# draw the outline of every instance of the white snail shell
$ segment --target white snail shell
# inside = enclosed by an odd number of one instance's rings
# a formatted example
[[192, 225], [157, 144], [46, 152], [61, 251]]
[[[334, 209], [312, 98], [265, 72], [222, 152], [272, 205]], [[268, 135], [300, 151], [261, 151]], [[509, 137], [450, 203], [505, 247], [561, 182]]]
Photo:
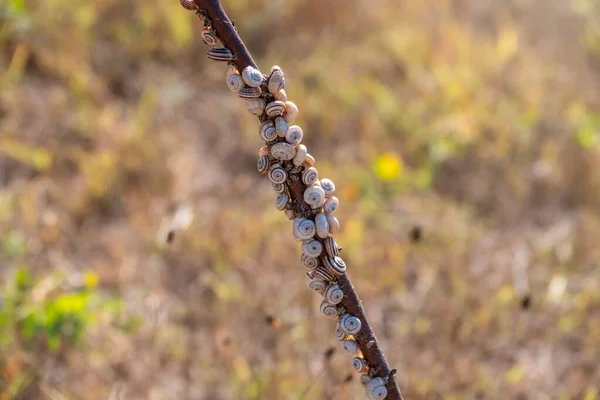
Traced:
[[273, 183], [272, 185], [275, 192], [279, 194], [285, 193], [287, 188], [286, 187], [285, 183]]
[[286, 217], [290, 220], [291, 220], [295, 219], [296, 215], [295, 211], [292, 209], [286, 209], [285, 211]]
[[323, 239], [327, 238], [329, 234], [329, 225], [327, 221], [327, 219], [325, 215], [321, 213], [320, 213], [315, 216], [315, 221], [317, 232], [317, 236]]
[[299, 111], [297, 106], [292, 102], [287, 100], [286, 105], [286, 110], [284, 114], [284, 117], [286, 121], [290, 124], [294, 122], [298, 116], [299, 115]]
[[324, 212], [328, 215], [334, 214], [339, 205], [339, 201], [337, 197], [333, 196], [333, 197], [328, 198], [324, 204]]
[[180, 3], [185, 9], [193, 11], [198, 10], [198, 6], [196, 4], [193, 0], [180, 0]]
[[321, 186], [324, 189], [326, 197], [329, 198], [333, 196], [335, 192], [335, 185], [332, 180], [325, 178], [320, 180]]
[[245, 85], [242, 78], [239, 74], [235, 73], [227, 76], [227, 80], [226, 80], [228, 88], [233, 92], [237, 92], [242, 88], [245, 86]]
[[331, 284], [327, 289], [325, 293], [325, 298], [327, 302], [333, 305], [335, 305], [339, 304], [342, 300], [344, 296], [343, 292], [339, 286], [338, 284]]
[[323, 247], [322, 243], [318, 240], [314, 239], [311, 239], [303, 241], [302, 246], [303, 253], [308, 256], [316, 258], [320, 256], [321, 255], [323, 251]]
[[330, 282], [334, 280], [335, 276], [327, 270], [324, 266], [320, 265], [318, 267], [313, 270], [314, 274], [317, 279], [320, 279], [327, 282]]
[[344, 330], [343, 330], [338, 321], [338, 323], [336, 326], [335, 334], [337, 339], [340, 341], [341, 341], [345, 340], [348, 336]]
[[337, 307], [334, 305], [329, 304], [326, 300], [323, 300], [320, 305], [320, 310], [323, 315], [328, 318], [336, 318], [338, 315]]
[[264, 141], [269, 142], [275, 140], [277, 137], [277, 135], [273, 121], [267, 120], [260, 125], [260, 136]]
[[260, 173], [263, 174], [267, 173], [269, 166], [269, 158], [267, 155], [263, 155], [258, 159], [257, 164], [257, 168]]
[[325, 194], [323, 190], [320, 186], [309, 186], [305, 191], [303, 195], [304, 201], [308, 204], [313, 208], [320, 208], [325, 201]]
[[290, 126], [286, 135], [286, 139], [289, 144], [295, 145], [299, 144], [302, 140], [303, 136], [303, 131], [300, 126], [295, 125], [291, 125], [293, 126]]
[[344, 261], [340, 257], [336, 257], [324, 256], [323, 259], [323, 263], [327, 270], [331, 273], [335, 275], [343, 275], [346, 271], [346, 266]]
[[293, 231], [294, 237], [298, 240], [306, 240], [310, 239], [314, 236], [316, 232], [316, 228], [314, 223], [312, 220], [304, 218], [295, 218], [293, 225]]
[[242, 70], [242, 77], [244, 81], [248, 86], [253, 87], [259, 87], [262, 83], [264, 79], [262, 73], [258, 70], [250, 66], [247, 67]]
[[303, 161], [303, 166], [307, 167], [305, 168], [310, 168], [315, 166], [315, 160], [313, 156], [308, 153], [307, 152], [305, 159], [304, 163]]
[[280, 101], [285, 102], [283, 103], [287, 102], [287, 95], [285, 90], [283, 89], [282, 89], [277, 92], [278, 93], [273, 94], [274, 99]]
[[330, 234], [336, 234], [340, 229], [340, 225], [338, 219], [332, 215], [327, 215], [327, 220], [329, 224], [329, 230]]
[[285, 142], [278, 142], [271, 147], [271, 153], [274, 158], [281, 160], [291, 160], [295, 156], [296, 152], [293, 145]]
[[354, 357], [352, 361], [352, 366], [355, 371], [356, 372], [360, 373], [365, 372], [369, 369], [368, 368], [366, 361], [361, 357]]
[[284, 183], [287, 179], [288, 175], [286, 170], [280, 167], [271, 168], [268, 174], [269, 180], [273, 183], [277, 184], [278, 183]]
[[247, 99], [259, 98], [262, 94], [262, 90], [258, 87], [242, 87], [238, 92], [238, 96], [242, 98]]
[[323, 293], [323, 292], [327, 286], [327, 284], [325, 281], [318, 279], [312, 279], [307, 273], [307, 286], [312, 290], [318, 293]]
[[286, 137], [287, 132], [289, 128], [287, 122], [282, 118], [284, 117], [277, 117], [274, 122], [276, 131], [278, 136], [281, 137]]
[[214, 47], [209, 49], [207, 54], [208, 58], [217, 61], [232, 61], [234, 57], [232, 52], [229, 49], [225, 48], [220, 48]]
[[276, 100], [268, 104], [267, 103], [266, 110], [265, 110], [267, 115], [271, 117], [280, 116], [282, 115], [285, 110], [285, 103], [281, 101]]
[[271, 94], [274, 94], [285, 88], [285, 79], [282, 70], [278, 68], [273, 70], [272, 71], [268, 81], [268, 89]]
[[[324, 241], [325, 248], [326, 252], [329, 257], [337, 257], [339, 254], [339, 247], [335, 241], [331, 236], [328, 236]], [[318, 225], [317, 227], [317, 234], [318, 232]], [[316, 222], [316, 217], [315, 220]]]
[[363, 387], [367, 387], [365, 386], [370, 382], [372, 378], [367, 374], [362, 374], [360, 378], [360, 382]]
[[316, 168], [312, 167], [305, 170], [302, 175], [302, 180], [305, 185], [310, 186], [314, 184], [318, 179], [318, 172]]
[[206, 45], [208, 45], [212, 46], [216, 45], [219, 41], [218, 37], [208, 29], [205, 28], [202, 33], [202, 39]]
[[284, 193], [282, 193], [278, 195], [276, 199], [276, 208], [279, 210], [284, 210], [287, 205], [289, 201], [289, 197], [288, 194]]
[[345, 332], [349, 335], [353, 335], [357, 334], [360, 330], [362, 326], [361, 320], [356, 317], [349, 314], [345, 314], [340, 317], [339, 323], [341, 328]]
[[370, 380], [366, 385], [366, 392], [369, 398], [375, 400], [382, 400], [386, 398], [387, 394], [387, 389], [385, 386], [386, 382], [384, 378], [377, 377]]
[[301, 261], [304, 266], [310, 269], [312, 269], [316, 268], [319, 264], [318, 258], [310, 256], [304, 253], [303, 253], [301, 257]]
[[307, 153], [307, 149], [305, 145], [301, 144], [300, 144], [297, 149], [296, 151], [296, 155], [293, 160], [293, 164], [296, 166], [301, 166], [304, 162], [306, 158]]
[[262, 98], [253, 98], [251, 99], [247, 99], [245, 102], [246, 107], [248, 111], [254, 115], [259, 116], [263, 113], [266, 106], [266, 101]]
[[357, 353], [359, 349], [358, 343], [355, 340], [351, 339], [346, 339], [342, 344], [343, 349], [347, 352], [353, 355]]

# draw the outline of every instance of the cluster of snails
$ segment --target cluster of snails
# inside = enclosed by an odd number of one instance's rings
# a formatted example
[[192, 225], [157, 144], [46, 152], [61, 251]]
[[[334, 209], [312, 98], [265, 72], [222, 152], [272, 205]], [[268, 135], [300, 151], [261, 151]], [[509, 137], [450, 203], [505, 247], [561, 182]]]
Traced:
[[[332, 237], [341, 228], [335, 214], [340, 201], [335, 197], [335, 184], [329, 179], [319, 177], [314, 158], [307, 151], [306, 146], [301, 143], [304, 135], [302, 128], [294, 123], [298, 115], [298, 107], [287, 99], [284, 72], [275, 65], [267, 76], [251, 66], [240, 71], [235, 67], [235, 55], [226, 47], [215, 47], [220, 42], [209, 20], [198, 8], [193, 0], [180, 0], [185, 9], [196, 10], [204, 22], [202, 40], [211, 47], [208, 51], [208, 57], [213, 60], [227, 62], [230, 66], [226, 78], [227, 87], [244, 100], [247, 110], [260, 119], [259, 136], [266, 143], [258, 152], [257, 170], [267, 176], [277, 194], [275, 205], [278, 210], [284, 211], [287, 217], [293, 221], [293, 237], [302, 243], [301, 263], [310, 270], [306, 276], [308, 288], [324, 296], [319, 309], [325, 317], [338, 319], [335, 334], [345, 350], [353, 355], [352, 366], [357, 373], [362, 373], [361, 382], [366, 388], [367, 396], [372, 399], [385, 399], [387, 395], [386, 379], [370, 375], [368, 364], [361, 354], [356, 338], [362, 327], [361, 320], [347, 312], [341, 304], [345, 294], [336, 279], [346, 272], [346, 266], [339, 254], [341, 249]], [[301, 185], [302, 199], [292, 199], [292, 188]]]

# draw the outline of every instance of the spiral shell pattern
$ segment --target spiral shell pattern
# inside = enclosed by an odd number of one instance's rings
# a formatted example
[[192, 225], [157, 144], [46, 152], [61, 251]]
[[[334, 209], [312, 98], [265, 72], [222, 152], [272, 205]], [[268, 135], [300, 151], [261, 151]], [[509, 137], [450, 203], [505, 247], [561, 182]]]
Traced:
[[370, 382], [372, 378], [367, 374], [362, 374], [360, 378], [360, 382], [363, 387], [367, 387], [365, 386]]
[[248, 66], [242, 70], [242, 77], [244, 81], [248, 86], [253, 87], [259, 87], [262, 83], [264, 79], [262, 73], [258, 70], [250, 66]]
[[285, 84], [285, 80], [283, 72], [278, 68], [272, 70], [271, 74], [268, 79], [268, 89], [271, 94], [275, 94], [284, 88]]
[[281, 116], [285, 110], [285, 103], [281, 101], [273, 101], [266, 106], [266, 114], [271, 117]]
[[321, 186], [325, 192], [326, 197], [328, 198], [332, 197], [335, 193], [335, 185], [332, 180], [325, 178], [320, 180]]
[[325, 298], [327, 302], [333, 305], [335, 305], [339, 304], [342, 300], [344, 295], [343, 292], [338, 284], [331, 284], [326, 290], [325, 294]]
[[310, 239], [314, 236], [316, 232], [316, 228], [314, 223], [312, 220], [304, 218], [298, 218], [294, 220], [293, 227], [293, 232], [295, 237], [300, 240], [306, 240]]
[[262, 90], [258, 87], [242, 87], [238, 92], [238, 96], [242, 98], [247, 99], [259, 98], [262, 94]]
[[305, 159], [304, 163], [303, 161], [303, 166], [307, 167], [305, 168], [310, 168], [315, 166], [315, 160], [313, 156], [307, 153]]
[[277, 135], [273, 121], [267, 120], [261, 124], [259, 130], [260, 136], [264, 141], [269, 142], [275, 140], [277, 137]]
[[286, 138], [287, 142], [293, 145], [297, 145], [298, 144], [302, 141], [303, 137], [303, 131], [300, 126], [295, 125], [291, 125], [293, 126], [290, 126], [286, 135]]
[[287, 205], [289, 201], [289, 197], [288, 194], [284, 193], [282, 193], [278, 195], [276, 199], [276, 208], [279, 210], [284, 210]]
[[278, 142], [272, 146], [271, 151], [272, 156], [277, 159], [282, 160], [291, 160], [296, 155], [296, 151], [292, 145], [288, 143], [284, 142]]
[[323, 300], [320, 305], [320, 310], [323, 315], [328, 318], [336, 318], [338, 315], [337, 307], [326, 302], [326, 300]]
[[299, 112], [298, 107], [292, 102], [287, 100], [286, 105], [286, 110], [284, 114], [284, 119], [290, 124], [292, 124], [296, 119], [299, 114]]
[[316, 168], [312, 167], [305, 170], [302, 175], [302, 180], [305, 185], [310, 186], [314, 184], [318, 179], [318, 172]]
[[386, 382], [384, 378], [379, 377], [375, 377], [370, 380], [366, 385], [366, 392], [369, 398], [373, 400], [382, 400], [386, 398], [387, 394], [387, 389], [385, 386]]
[[314, 273], [316, 278], [323, 280], [327, 282], [331, 282], [335, 279], [335, 275], [334, 275], [327, 270], [324, 266], [320, 265], [318, 267], [314, 269]]
[[255, 98], [251, 99], [248, 99], [245, 103], [245, 105], [248, 111], [252, 114], [256, 116], [260, 116], [264, 111], [266, 104], [265, 100], [262, 98]]
[[337, 244], [334, 239], [330, 236], [324, 240], [324, 244], [326, 252], [329, 257], [337, 257], [339, 254], [339, 248]]
[[351, 339], [346, 339], [342, 344], [343, 349], [347, 352], [353, 355], [357, 353], [359, 349], [358, 343], [355, 340]]
[[218, 37], [209, 30], [204, 30], [202, 33], [202, 38], [203, 42], [207, 45], [213, 46], [217, 44], [219, 41]]
[[346, 271], [346, 267], [345, 263], [341, 257], [337, 257], [323, 256], [323, 263], [329, 272], [335, 275], [343, 275]]
[[345, 332], [349, 335], [353, 335], [357, 334], [360, 330], [362, 326], [361, 320], [356, 317], [349, 314], [345, 314], [340, 317], [339, 323], [341, 328]]
[[365, 372], [369, 369], [368, 368], [366, 361], [361, 357], [354, 357], [352, 361], [352, 368], [353, 368], [355, 372], [360, 373]]
[[314, 257], [312, 257], [304, 253], [303, 253], [301, 257], [301, 261], [303, 265], [307, 268], [312, 269], [316, 268], [319, 264], [318, 258]]
[[269, 157], [266, 155], [262, 155], [264, 156], [259, 157], [257, 163], [257, 168], [259, 172], [259, 173], [263, 174], [267, 173], [269, 166]]
[[323, 207], [325, 214], [330, 215], [334, 213], [337, 209], [339, 205], [339, 200], [335, 197], [330, 197], [325, 202]]
[[245, 85], [240, 74], [232, 74], [227, 77], [227, 85], [230, 90], [237, 93]]
[[321, 213], [320, 213], [315, 216], [315, 223], [317, 231], [317, 236], [320, 238], [324, 239], [328, 237], [329, 233], [329, 223], [328, 225], [327, 219], [325, 215]]
[[323, 292], [328, 284], [324, 281], [320, 279], [310, 279], [310, 277], [307, 286], [312, 290], [318, 293], [323, 293]]
[[233, 54], [229, 49], [225, 48], [219, 48], [215, 47], [208, 50], [207, 55], [209, 59], [217, 61], [231, 61], [235, 58]]
[[313, 208], [320, 208], [323, 204], [325, 200], [325, 195], [323, 189], [319, 186], [315, 185], [310, 187], [305, 190], [303, 195], [304, 201], [308, 204]]
[[273, 188], [276, 193], [280, 194], [285, 193], [287, 188], [286, 187], [285, 183], [272, 183]]
[[286, 170], [284, 168], [280, 167], [276, 167], [276, 168], [271, 169], [268, 174], [269, 180], [273, 183], [275, 184], [280, 183], [284, 183], [287, 179], [288, 175]]
[[302, 243], [302, 247], [303, 253], [310, 257], [314, 257], [315, 258], [319, 257], [322, 253], [323, 251], [323, 247], [322, 243], [318, 240], [314, 239], [309, 239], [311, 240], [306, 240]]
[[338, 321], [338, 323], [336, 326], [335, 335], [337, 340], [341, 341], [345, 340], [348, 336], [346, 332], [343, 330]]

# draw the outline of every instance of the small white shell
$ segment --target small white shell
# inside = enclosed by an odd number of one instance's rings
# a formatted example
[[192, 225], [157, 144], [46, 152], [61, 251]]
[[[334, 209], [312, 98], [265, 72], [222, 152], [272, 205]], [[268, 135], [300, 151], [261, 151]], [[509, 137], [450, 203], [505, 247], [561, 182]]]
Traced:
[[304, 201], [308, 204], [313, 208], [320, 208], [325, 201], [325, 194], [323, 190], [320, 186], [311, 186], [305, 190], [303, 195]]
[[367, 374], [362, 374], [360, 378], [361, 385], [364, 387], [370, 382], [372, 378]]
[[292, 209], [286, 209], [285, 211], [286, 217], [290, 220], [296, 219], [295, 218], [296, 215], [294, 210]]
[[273, 94], [274, 99], [280, 101], [285, 102], [283, 103], [287, 102], [287, 95], [285, 90], [283, 89], [277, 92], [278, 93]]
[[314, 279], [310, 277], [311, 276], [307, 274], [307, 286], [312, 290], [318, 293], [323, 293], [323, 292], [327, 286], [327, 284], [325, 281], [318, 279]]
[[307, 152], [305, 159], [304, 163], [303, 161], [303, 166], [307, 167], [305, 168], [310, 168], [315, 166], [315, 160], [313, 156], [308, 153]]
[[324, 240], [324, 244], [326, 252], [329, 257], [337, 257], [339, 254], [339, 247], [335, 241], [331, 236], [330, 236], [325, 239]]
[[319, 262], [317, 258], [308, 255], [304, 253], [303, 253], [301, 257], [301, 261], [303, 265], [307, 268], [312, 269], [316, 268], [319, 264]]
[[279, 210], [284, 210], [289, 201], [289, 196], [285, 193], [281, 193], [283, 194], [279, 194], [276, 199], [276, 208]]
[[335, 275], [334, 275], [327, 270], [324, 266], [320, 265], [318, 267], [314, 269], [314, 273], [316, 278], [328, 282], [332, 281], [335, 279]]
[[287, 100], [286, 105], [286, 110], [284, 114], [284, 117], [286, 121], [290, 124], [294, 122], [298, 116], [299, 112], [298, 107], [292, 102]]
[[286, 138], [287, 142], [293, 145], [299, 144], [302, 141], [303, 137], [303, 131], [300, 126], [295, 125], [291, 125], [293, 126], [290, 126], [286, 135]]
[[278, 136], [281, 137], [286, 137], [287, 132], [289, 128], [287, 122], [282, 118], [284, 117], [277, 117], [274, 122], [275, 124], [275, 128]]
[[259, 98], [262, 94], [262, 90], [258, 87], [247, 87], [247, 86], [239, 89], [238, 94], [238, 96], [242, 98], [247, 99]]
[[325, 178], [320, 180], [321, 187], [324, 189], [326, 197], [329, 198], [333, 196], [335, 192], [335, 185], [332, 180]]
[[325, 256], [323, 259], [323, 263], [327, 270], [331, 273], [335, 275], [343, 275], [346, 271], [347, 268], [343, 259], [339, 257], [335, 257]]
[[304, 218], [295, 218], [293, 225], [293, 231], [294, 237], [298, 240], [306, 240], [310, 239], [314, 236], [316, 232], [316, 228], [314, 223], [312, 220]]
[[339, 323], [341, 328], [345, 332], [349, 335], [353, 335], [357, 334], [360, 330], [362, 326], [361, 320], [356, 317], [349, 314], [345, 314], [340, 317]]
[[271, 117], [279, 116], [282, 115], [285, 110], [285, 103], [281, 101], [276, 100], [268, 104], [267, 105], [265, 110], [267, 115]]
[[320, 305], [320, 310], [323, 315], [328, 318], [336, 318], [338, 315], [338, 311], [336, 306], [334, 305], [329, 304], [326, 300], [323, 300]]
[[301, 144], [300, 144], [297, 149], [296, 151], [296, 155], [293, 160], [293, 162], [295, 166], [301, 166], [304, 162], [306, 158], [307, 153], [307, 149], [305, 145]]
[[385, 386], [386, 382], [384, 378], [380, 377], [377, 377], [370, 379], [366, 386], [367, 391], [370, 391], [374, 389], [375, 387], [380, 386]]
[[276, 193], [281, 194], [286, 192], [286, 187], [285, 183], [272, 183], [273, 188]]
[[296, 151], [292, 145], [288, 143], [282, 142], [278, 142], [271, 147], [271, 153], [274, 158], [281, 160], [291, 160], [296, 155]]
[[329, 226], [329, 233], [333, 235], [334, 234], [335, 234], [340, 231], [340, 226], [339, 222], [337, 218], [331, 215], [327, 215], [327, 219]]
[[310, 186], [314, 184], [318, 179], [318, 172], [316, 168], [312, 167], [305, 170], [302, 175], [302, 180], [305, 185]]
[[309, 239], [311, 240], [307, 240], [303, 241], [302, 245], [302, 249], [304, 254], [310, 257], [318, 257], [322, 254], [323, 250], [323, 246], [321, 242], [319, 240], [315, 239]]
[[258, 70], [250, 66], [247, 67], [242, 70], [242, 77], [244, 81], [248, 86], [253, 87], [259, 87], [262, 83], [264, 79], [262, 73]]
[[338, 284], [333, 284], [328, 287], [325, 293], [325, 297], [327, 301], [331, 304], [335, 305], [339, 304], [342, 300], [344, 296], [343, 292], [339, 286]]
[[341, 327], [338, 321], [338, 323], [336, 326], [335, 335], [337, 340], [341, 341], [345, 340], [348, 336]]
[[277, 135], [273, 121], [267, 120], [260, 125], [260, 136], [264, 141], [269, 142], [275, 140], [277, 137]]
[[254, 98], [250, 99], [245, 99], [245, 105], [248, 111], [254, 115], [259, 116], [264, 112], [266, 105], [266, 101], [262, 98]]
[[367, 371], [368, 367], [366, 361], [361, 357], [354, 357], [352, 361], [352, 368], [353, 368], [355, 372], [362, 373]]
[[269, 166], [269, 157], [266, 155], [260, 156], [257, 162], [257, 168], [259, 172], [259, 173], [263, 174], [267, 173]]
[[238, 92], [245, 85], [241, 76], [241, 75], [237, 74], [234, 74], [228, 75], [227, 80], [226, 80], [228, 88], [233, 92]]
[[386, 398], [387, 394], [387, 389], [385, 386], [386, 382], [384, 378], [377, 377], [370, 380], [366, 385], [366, 392], [368, 397], [373, 400], [382, 400]]
[[287, 179], [288, 175], [286, 170], [285, 169], [280, 167], [275, 167], [277, 168], [273, 168], [269, 171], [268, 176], [270, 181], [275, 184], [280, 183], [284, 183]]
[[342, 344], [343, 349], [347, 352], [353, 355], [357, 353], [359, 349], [358, 343], [355, 340], [351, 339], [346, 339]]
[[285, 88], [285, 80], [284, 75], [281, 69], [277, 68], [272, 70], [271, 74], [268, 81], [268, 89], [271, 94], [274, 94]]
[[325, 214], [329, 215], [334, 214], [337, 209], [339, 205], [339, 201], [337, 197], [333, 196], [328, 199], [327, 200], [324, 204], [324, 210]]
[[315, 221], [317, 232], [317, 236], [323, 239], [327, 238], [329, 234], [329, 225], [327, 221], [327, 219], [325, 215], [321, 213], [320, 213], [315, 216]]

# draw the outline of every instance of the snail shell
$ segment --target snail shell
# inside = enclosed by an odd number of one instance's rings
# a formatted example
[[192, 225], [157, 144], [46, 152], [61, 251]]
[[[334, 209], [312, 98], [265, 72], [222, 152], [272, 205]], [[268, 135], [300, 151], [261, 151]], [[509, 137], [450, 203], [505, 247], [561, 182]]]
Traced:
[[295, 211], [292, 209], [286, 209], [285, 211], [286, 217], [290, 220], [291, 220], [295, 219], [296, 215]]
[[328, 198], [324, 204], [324, 212], [328, 215], [334, 214], [337, 209], [339, 205], [339, 201], [337, 197], [333, 196], [333, 197]]
[[343, 292], [339, 286], [338, 284], [331, 284], [327, 289], [325, 293], [325, 298], [330, 304], [335, 305], [339, 304], [342, 300], [344, 296]]
[[278, 136], [281, 137], [285, 137], [289, 128], [287, 122], [282, 118], [284, 117], [277, 117], [274, 122], [275, 124], [275, 128]]
[[362, 374], [360, 378], [360, 382], [363, 387], [367, 387], [365, 386], [370, 382], [372, 378], [367, 374]]
[[272, 117], [281, 116], [285, 110], [285, 103], [281, 101], [273, 101], [266, 106], [266, 110], [265, 110], [268, 116]]
[[305, 160], [303, 163], [303, 166], [307, 167], [305, 168], [310, 168], [315, 166], [315, 160], [313, 156], [307, 153]]
[[273, 94], [274, 99], [280, 101], [285, 102], [283, 103], [287, 102], [287, 95], [285, 90], [283, 89], [282, 89], [277, 92], [278, 93]]
[[320, 305], [320, 310], [323, 315], [328, 318], [336, 318], [338, 315], [338, 311], [336, 306], [334, 305], [329, 304], [326, 300], [323, 300]]
[[268, 79], [268, 89], [271, 94], [275, 94], [284, 88], [285, 84], [285, 80], [284, 75], [281, 69], [277, 68], [272, 70], [270, 77]]
[[337, 340], [341, 341], [345, 340], [348, 336], [344, 330], [343, 330], [338, 321], [338, 323], [336, 326], [335, 335]]
[[269, 142], [275, 140], [277, 137], [277, 135], [273, 121], [267, 120], [260, 125], [260, 136], [264, 141]]
[[260, 97], [262, 93], [262, 90], [258, 87], [242, 87], [238, 92], [239, 97], [246, 99], [251, 99]]
[[217, 61], [231, 61], [235, 58], [234, 57], [233, 53], [228, 49], [223, 47], [219, 48], [214, 47], [208, 50], [207, 55], [209, 59]]
[[352, 367], [355, 371], [356, 372], [360, 373], [365, 372], [368, 370], [368, 366], [365, 360], [361, 357], [354, 357], [352, 361]]
[[295, 166], [302, 166], [306, 158], [307, 153], [307, 149], [305, 145], [300, 144], [297, 149], [296, 151], [296, 155], [293, 160], [293, 162]]
[[333, 196], [335, 192], [335, 185], [332, 180], [324, 178], [326, 179], [320, 179], [321, 187], [324, 189], [326, 197], [329, 198]]
[[357, 353], [359, 349], [358, 343], [355, 340], [351, 339], [346, 339], [342, 344], [343, 349], [347, 352], [353, 355]]
[[371, 379], [366, 385], [366, 391], [369, 398], [375, 400], [382, 400], [386, 398], [387, 394], [387, 389], [385, 386], [386, 382], [384, 378], [380, 377], [376, 377]]
[[263, 155], [258, 159], [257, 164], [257, 168], [260, 173], [263, 174], [267, 173], [269, 166], [269, 158], [267, 155]]
[[298, 108], [293, 102], [289, 101], [288, 101], [284, 104], [286, 104], [286, 110], [284, 114], [284, 117], [286, 121], [290, 124], [294, 122], [298, 116], [299, 112]]
[[271, 147], [271, 153], [274, 158], [281, 160], [291, 160], [296, 155], [296, 151], [292, 145], [288, 143], [284, 142], [278, 142]]
[[[330, 236], [324, 240], [324, 243], [326, 252], [329, 257], [337, 257], [339, 254], [339, 248], [337, 244], [334, 239]], [[318, 232], [318, 226], [316, 223], [317, 227], [317, 234]], [[315, 221], [317, 220], [315, 217]]]
[[329, 272], [335, 275], [343, 275], [346, 271], [346, 266], [344, 262], [340, 257], [336, 257], [324, 256], [323, 259], [323, 263]]
[[329, 234], [329, 225], [327, 221], [327, 219], [325, 215], [321, 213], [320, 213], [315, 216], [315, 221], [317, 232], [317, 236], [323, 239], [327, 238]]
[[320, 265], [318, 267], [314, 269], [314, 273], [316, 278], [328, 282], [330, 282], [334, 280], [335, 276], [327, 270], [324, 266]]
[[313, 257], [303, 253], [301, 257], [301, 261], [304, 266], [310, 269], [312, 269], [316, 268], [319, 264], [318, 258]]
[[247, 67], [242, 70], [242, 77], [244, 81], [248, 86], [253, 87], [259, 87], [262, 83], [264, 79], [262, 73], [258, 70], [250, 66]]
[[325, 193], [321, 187], [315, 185], [307, 188], [304, 192], [303, 197], [305, 202], [313, 208], [320, 208], [325, 201]]
[[195, 11], [199, 9], [199, 8], [194, 1], [195, 0], [180, 0], [181, 5], [186, 9], [188, 10]]
[[305, 170], [302, 175], [302, 180], [305, 185], [310, 186], [314, 184], [318, 179], [318, 172], [316, 168], [312, 167]]
[[311, 278], [309, 274], [307, 274], [307, 286], [312, 290], [319, 293], [323, 293], [323, 292], [327, 286], [327, 283], [324, 281], [319, 279], [315, 279]]
[[266, 105], [266, 101], [262, 98], [255, 98], [251, 99], [248, 99], [245, 103], [247, 110], [254, 115], [259, 116], [264, 112]]
[[295, 145], [299, 144], [302, 140], [303, 136], [303, 131], [300, 126], [295, 125], [291, 125], [293, 126], [290, 126], [286, 135], [286, 139], [289, 144]]
[[279, 194], [285, 193], [286, 191], [286, 185], [283, 183], [273, 183], [272, 185], [275, 192]]
[[275, 184], [279, 183], [283, 184], [287, 179], [288, 175], [286, 170], [281, 167], [271, 168], [268, 174], [268, 177], [271, 182]]
[[[268, 146], [264, 146], [260, 148], [258, 153], [258, 157], [267, 156], [269, 156], [271, 153], [270, 147]], [[268, 166], [271, 167], [271, 166], [272, 165]]]
[[289, 201], [289, 197], [288, 194], [284, 193], [282, 193], [278, 195], [276, 199], [276, 208], [279, 210], [284, 210], [287, 205]]
[[319, 240], [315, 239], [311, 239], [309, 240], [305, 240], [302, 245], [302, 249], [304, 254], [310, 257], [318, 257], [322, 254], [323, 250], [323, 246], [321, 242]]
[[327, 215], [327, 220], [329, 224], [329, 230], [330, 234], [336, 234], [338, 231], [339, 233], [340, 226], [339, 222], [337, 218], [331, 215]]
[[314, 223], [312, 220], [304, 218], [295, 218], [293, 225], [293, 231], [294, 237], [298, 240], [306, 240], [310, 239], [314, 236], [316, 232], [316, 228]]
[[349, 314], [345, 314], [340, 317], [339, 323], [341, 328], [345, 332], [349, 335], [353, 335], [357, 334], [360, 330], [362, 326], [361, 320], [356, 317]]
[[218, 37], [209, 29], [205, 28], [202, 33], [202, 39], [206, 45], [208, 45], [212, 46], [216, 45], [219, 41]]
[[241, 75], [237, 74], [232, 74], [228, 75], [227, 80], [226, 80], [228, 88], [233, 92], [238, 92], [245, 85], [241, 76]]

